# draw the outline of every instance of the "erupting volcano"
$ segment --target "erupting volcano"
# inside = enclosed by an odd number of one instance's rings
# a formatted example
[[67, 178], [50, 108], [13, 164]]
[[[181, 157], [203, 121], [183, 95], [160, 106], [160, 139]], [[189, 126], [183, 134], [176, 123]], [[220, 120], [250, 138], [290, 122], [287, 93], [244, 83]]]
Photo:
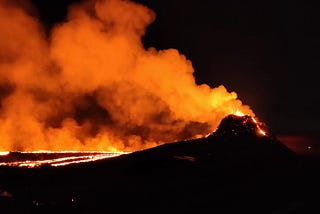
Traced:
[[[46, 151], [38, 151], [34, 152], [4, 152], [0, 153], [0, 166], [21, 167], [36, 168], [34, 167], [51, 166], [56, 167], [74, 164], [96, 161], [118, 156], [127, 153], [123, 152], [87, 152], [65, 151], [56, 152]], [[252, 138], [262, 137], [266, 136], [266, 132], [260, 128], [262, 123], [258, 123], [255, 119], [247, 115], [237, 115], [229, 115], [222, 120], [217, 130], [206, 136], [206, 138], [198, 138], [199, 142], [209, 139], [213, 138], [220, 137], [227, 139], [234, 137], [238, 140], [244, 137], [249, 139]]]
[[155, 18], [155, 13], [150, 9], [135, 2], [119, 0], [105, 0], [101, 1], [86, 1], [70, 6], [66, 21], [54, 25], [48, 32], [35, 16], [31, 5], [20, 1], [0, 1], [0, 18], [11, 22], [0, 21], [0, 151], [36, 151], [40, 150], [59, 151], [71, 150], [76, 151], [104, 151], [113, 152], [118, 151], [131, 152], [170, 142], [201, 137], [216, 129], [222, 118], [238, 112], [255, 117], [253, 111], [239, 100], [235, 92], [230, 92], [223, 86], [212, 88], [205, 84], [197, 85], [193, 74], [194, 70], [191, 61], [174, 49], [158, 50], [152, 47], [145, 48], [141, 41], [147, 27]]
[[[277, 213], [320, 213], [308, 211], [318, 207], [319, 177], [318, 172], [320, 161], [318, 157], [301, 155], [283, 144], [263, 122], [259, 121], [252, 109], [238, 98], [236, 92], [228, 91], [225, 86], [198, 80], [192, 62], [179, 50], [151, 47], [145, 39], [147, 27], [157, 18], [154, 11], [136, 2], [127, 0], [70, 0], [58, 1], [28, 0], [0, 0], [0, 213], [119, 213], [219, 213], [223, 214], [236, 213], [256, 214]], [[251, 16], [228, 16], [247, 7], [249, 3], [227, 3], [216, 0], [216, 6], [222, 5], [222, 19], [227, 19], [225, 32], [236, 23], [236, 32], [248, 34], [246, 38], [255, 40], [255, 31], [246, 28]], [[63, 20], [56, 21], [51, 25], [36, 9], [40, 4], [47, 5], [63, 2], [69, 8], [64, 12]], [[257, 61], [240, 57], [250, 57], [244, 45], [239, 46], [241, 54], [225, 47], [217, 50], [223, 55], [226, 48], [238, 60], [250, 64]], [[226, 69], [236, 70], [238, 75], [231, 76], [224, 85], [235, 80], [250, 77], [237, 64], [232, 65]], [[257, 75], [265, 74], [270, 67], [256, 63]], [[228, 76], [214, 66], [205, 80], [214, 79], [214, 72]], [[213, 54], [213, 58], [229, 63], [229, 57]], [[307, 151], [315, 153], [317, 144], [305, 144]], [[267, 32], [265, 44], [274, 39], [274, 32]], [[260, 32], [266, 27], [266, 23], [254, 22]], [[254, 11], [260, 18], [262, 9], [260, 2]], [[191, 6], [204, 3], [188, 1], [180, 1]], [[247, 91], [251, 92], [254, 86], [245, 81]], [[266, 83], [266, 90], [279, 92]], [[266, 52], [263, 48], [254, 46], [254, 51]], [[268, 75], [264, 79], [282, 82]], [[263, 57], [276, 52], [270, 49]], [[241, 43], [241, 38], [230, 45]], [[272, 59], [283, 60], [278, 55]], [[183, 8], [171, 6], [177, 11]], [[276, 94], [282, 98], [286, 93]], [[221, 25], [219, 19], [214, 24]], [[200, 35], [206, 34], [206, 28]]]

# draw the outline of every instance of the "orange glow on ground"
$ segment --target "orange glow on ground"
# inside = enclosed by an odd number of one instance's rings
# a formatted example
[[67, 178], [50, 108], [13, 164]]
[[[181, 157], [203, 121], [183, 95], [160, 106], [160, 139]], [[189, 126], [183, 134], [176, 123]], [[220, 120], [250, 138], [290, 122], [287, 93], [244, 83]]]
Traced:
[[[76, 164], [95, 161], [110, 158], [119, 156], [128, 153], [122, 152], [96, 152], [90, 151], [86, 152], [86, 151], [81, 152], [75, 151], [66, 151], [62, 152], [46, 151], [47, 152], [39, 151], [33, 152], [21, 152], [18, 154], [26, 154], [30, 155], [34, 154], [38, 155], [40, 154], [44, 157], [50, 154], [54, 154], [58, 157], [55, 158], [41, 158], [41, 160], [31, 160], [32, 158], [24, 160], [14, 161], [5, 161], [5, 158], [1, 163], [0, 161], [0, 166], [21, 167], [31, 168], [35, 168], [43, 166], [51, 166], [56, 167], [68, 165], [72, 164]], [[4, 156], [9, 156], [11, 152], [2, 152]], [[59, 157], [62, 155], [67, 155], [67, 157]]]
[[300, 155], [311, 156], [320, 156], [320, 135], [297, 134], [283, 134], [281, 135], [277, 135], [277, 139], [279, 140], [289, 148], [293, 151]]

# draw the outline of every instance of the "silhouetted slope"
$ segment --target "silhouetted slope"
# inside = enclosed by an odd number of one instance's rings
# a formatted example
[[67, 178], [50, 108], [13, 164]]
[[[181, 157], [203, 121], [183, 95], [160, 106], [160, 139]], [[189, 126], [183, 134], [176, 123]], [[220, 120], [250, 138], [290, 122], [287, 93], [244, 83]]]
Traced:
[[23, 213], [55, 213], [65, 211], [78, 213], [210, 213], [311, 213], [317, 206], [311, 194], [318, 190], [317, 177], [313, 172], [319, 162], [315, 160], [303, 160], [277, 140], [270, 137], [256, 135], [257, 128], [248, 117], [239, 117], [231, 115], [222, 121], [217, 131], [204, 138], [172, 143], [106, 160], [57, 168], [45, 167], [37, 169], [0, 168], [0, 185], [13, 196], [11, 197], [2, 197], [1, 206], [13, 213], [23, 211]]

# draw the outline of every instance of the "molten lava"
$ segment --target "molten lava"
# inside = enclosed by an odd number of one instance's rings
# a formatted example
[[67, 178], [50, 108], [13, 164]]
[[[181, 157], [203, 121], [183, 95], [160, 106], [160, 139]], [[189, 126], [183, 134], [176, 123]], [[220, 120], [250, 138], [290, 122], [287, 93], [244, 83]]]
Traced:
[[[264, 124], [253, 117], [250, 117], [250, 115], [246, 115], [248, 116], [246, 120], [241, 123], [243, 123], [243, 124], [247, 123], [247, 121], [245, 121], [249, 119], [252, 120], [253, 123], [255, 124], [256, 128], [257, 131], [255, 132], [259, 135], [266, 136], [267, 134], [267, 132], [262, 127]], [[233, 114], [236, 116], [242, 117], [246, 116], [245, 114], [238, 110], [235, 110], [237, 111]]]
[[[48, 166], [58, 167], [72, 164], [76, 164], [95, 161], [118, 156], [127, 153], [125, 152], [93, 152], [63, 151], [59, 152], [47, 151], [35, 151], [33, 152], [4, 152], [0, 153], [0, 166], [20, 167], [35, 168], [35, 167]], [[262, 130], [260, 126], [262, 124], [252, 117], [248, 115], [243, 114], [239, 111], [234, 114], [229, 115], [223, 119], [219, 125], [217, 130], [206, 136], [206, 137], [215, 136], [219, 136], [225, 138], [235, 137], [240, 138], [244, 137], [249, 138], [259, 136], [266, 136], [266, 131]], [[192, 157], [184, 156], [176, 156], [180, 159], [185, 159], [193, 161]]]
[[[194, 70], [191, 61], [174, 49], [158, 50], [152, 47], [146, 49], [141, 41], [147, 27], [155, 18], [154, 12], [148, 8], [135, 2], [119, 0], [90, 0], [71, 6], [65, 21], [56, 25], [46, 34], [43, 26], [30, 10], [32, 6], [28, 4], [19, 4], [23, 1], [0, 1], [0, 64], [0, 151], [34, 151], [39, 150], [62, 151], [68, 150], [79, 151], [124, 151], [129, 152], [152, 147], [165, 143], [186, 139], [202, 137], [216, 128], [222, 119], [228, 115], [238, 112], [255, 117], [253, 111], [239, 100], [235, 92], [228, 92], [224, 86], [212, 88], [205, 84], [197, 85], [193, 74]], [[261, 128], [260, 133], [265, 134]]]
[[218, 129], [212, 134], [219, 135], [225, 137], [249, 137], [254, 136], [252, 137], [261, 136], [267, 136], [267, 131], [262, 128], [264, 124], [260, 122], [259, 122], [254, 118], [248, 115], [247, 115], [237, 112], [237, 113], [229, 115], [222, 120], [218, 127]]
[[104, 159], [118, 156], [127, 153], [119, 152], [87, 152], [65, 151], [58, 152], [46, 151], [37, 151], [33, 152], [9, 152], [5, 154], [2, 154], [2, 157], [0, 157], [0, 166], [21, 167], [33, 168], [43, 166], [51, 166], [56, 167], [68, 165], [72, 164], [76, 164], [95, 161]]

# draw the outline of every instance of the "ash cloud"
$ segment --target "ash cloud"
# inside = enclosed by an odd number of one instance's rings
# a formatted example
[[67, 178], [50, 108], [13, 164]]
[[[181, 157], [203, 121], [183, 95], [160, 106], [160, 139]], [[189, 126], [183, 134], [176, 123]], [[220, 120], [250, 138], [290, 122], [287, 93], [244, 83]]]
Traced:
[[238, 110], [244, 113], [255, 116], [249, 106], [243, 105], [234, 92], [229, 92], [222, 86], [213, 89], [206, 85], [196, 85], [193, 74], [194, 70], [191, 61], [174, 49], [160, 50], [151, 47], [146, 50], [141, 42], [147, 26], [157, 17], [152, 10], [144, 6], [130, 1], [118, 0], [103, 0], [99, 1], [85, 1], [70, 7], [66, 21], [55, 25], [48, 35], [38, 18], [32, 5], [26, 1], [0, 1], [0, 146], [0, 150], [84, 150], [133, 151], [183, 139], [199, 137], [216, 128], [223, 117]]

